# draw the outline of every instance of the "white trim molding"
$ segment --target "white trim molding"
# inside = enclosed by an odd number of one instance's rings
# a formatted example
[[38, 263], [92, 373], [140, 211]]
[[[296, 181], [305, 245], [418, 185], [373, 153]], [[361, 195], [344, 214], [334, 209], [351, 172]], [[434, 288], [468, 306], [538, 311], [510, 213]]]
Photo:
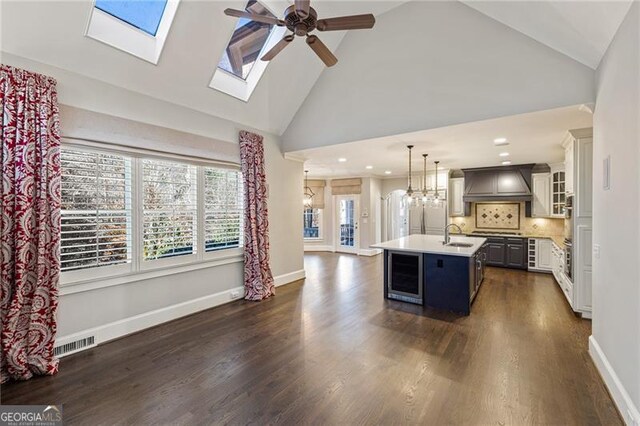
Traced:
[[609, 362], [606, 356], [597, 342], [593, 335], [589, 337], [589, 353], [607, 388], [615, 404], [627, 425], [640, 425], [640, 412], [627, 392], [615, 371]]
[[277, 287], [295, 282], [306, 278], [306, 273], [304, 269], [299, 270], [288, 273], [276, 276], [274, 276], [274, 285]]
[[304, 251], [307, 252], [335, 252], [335, 251], [334, 247], [330, 245], [310, 244], [305, 244], [304, 247]]
[[[82, 349], [88, 349], [115, 339], [186, 316], [234, 301], [243, 298], [245, 293], [242, 285], [213, 294], [143, 313], [69, 335], [56, 338], [55, 347], [61, 346], [87, 337], [94, 336], [95, 340], [93, 344]], [[281, 286], [301, 280], [305, 278], [305, 269], [299, 270], [280, 275], [274, 277], [274, 286]], [[65, 356], [79, 351], [72, 351], [60, 356]]]
[[60, 346], [88, 336], [95, 336], [95, 344], [97, 345], [167, 322], [208, 309], [242, 298], [244, 295], [244, 287], [236, 287], [220, 292], [140, 314], [69, 335], [56, 338], [55, 346]]

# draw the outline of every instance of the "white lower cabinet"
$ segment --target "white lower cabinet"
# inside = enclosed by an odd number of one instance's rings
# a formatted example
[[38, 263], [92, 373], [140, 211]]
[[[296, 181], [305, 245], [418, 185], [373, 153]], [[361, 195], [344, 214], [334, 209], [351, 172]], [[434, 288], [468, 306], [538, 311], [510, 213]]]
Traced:
[[554, 268], [553, 261], [552, 244], [552, 240], [545, 238], [529, 238], [528, 259], [528, 269], [533, 271], [546, 272], [553, 272]]

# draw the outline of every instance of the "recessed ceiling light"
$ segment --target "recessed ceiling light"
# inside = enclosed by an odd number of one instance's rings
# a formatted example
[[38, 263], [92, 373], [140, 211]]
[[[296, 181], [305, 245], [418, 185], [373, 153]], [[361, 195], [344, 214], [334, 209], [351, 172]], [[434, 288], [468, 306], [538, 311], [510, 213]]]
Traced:
[[507, 139], [503, 137], [498, 138], [494, 139], [494, 143], [496, 146], [507, 145], [508, 145]]
[[345, 158], [339, 158], [338, 161], [341, 162], [345, 162], [348, 160]]
[[502, 165], [510, 165], [511, 163], [511, 161], [504, 161], [503, 160]]
[[384, 172], [384, 173], [388, 175], [392, 173], [392, 172], [388, 170]]
[[501, 157], [508, 157], [509, 155], [509, 153], [507, 152], [503, 152], [498, 155]]
[[366, 169], [371, 169], [374, 167], [370, 165], [368, 165], [367, 164]]

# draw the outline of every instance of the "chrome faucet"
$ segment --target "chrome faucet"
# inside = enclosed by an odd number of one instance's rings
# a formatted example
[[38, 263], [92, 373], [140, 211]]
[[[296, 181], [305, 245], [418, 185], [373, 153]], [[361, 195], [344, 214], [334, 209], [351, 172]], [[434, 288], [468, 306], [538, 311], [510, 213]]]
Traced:
[[450, 243], [450, 239], [449, 228], [453, 226], [457, 228], [459, 232], [459, 234], [462, 234], [463, 233], [461, 227], [454, 223], [452, 223], [444, 227], [444, 239], [443, 244], [446, 245]]

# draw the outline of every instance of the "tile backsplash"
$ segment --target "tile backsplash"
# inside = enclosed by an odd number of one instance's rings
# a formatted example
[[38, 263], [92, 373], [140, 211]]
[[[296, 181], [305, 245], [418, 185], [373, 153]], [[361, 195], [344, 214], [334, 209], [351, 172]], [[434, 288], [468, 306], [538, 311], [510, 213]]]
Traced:
[[[519, 221], [514, 218], [500, 218], [503, 216], [514, 215], [518, 206], [513, 203], [486, 203], [472, 203], [470, 216], [462, 217], [450, 217], [450, 223], [454, 223], [461, 227], [464, 233], [468, 233], [478, 230], [514, 231], [533, 236], [562, 236], [564, 233], [564, 219], [537, 218], [531, 218], [525, 217], [525, 207], [524, 202], [519, 203]], [[487, 217], [479, 217], [476, 222], [476, 210]], [[494, 216], [499, 215], [498, 220]], [[490, 217], [490, 211], [493, 217]]]

